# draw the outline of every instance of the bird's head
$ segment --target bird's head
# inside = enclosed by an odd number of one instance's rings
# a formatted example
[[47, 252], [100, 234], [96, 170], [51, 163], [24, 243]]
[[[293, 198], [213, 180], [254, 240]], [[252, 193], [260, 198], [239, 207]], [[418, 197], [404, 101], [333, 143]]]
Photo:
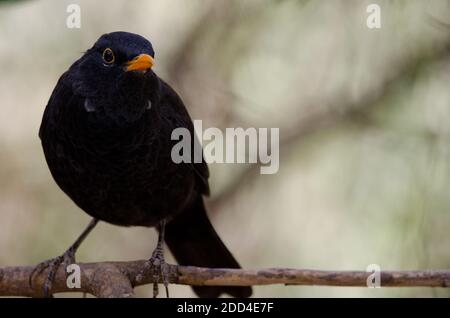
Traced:
[[105, 34], [99, 38], [92, 48], [87, 52], [87, 56], [95, 68], [103, 74], [109, 74], [109, 76], [120, 76], [126, 73], [137, 75], [144, 75], [154, 66], [154, 51], [151, 43], [140, 35], [126, 32], [112, 32], [114, 33]]
[[112, 115], [126, 117], [132, 121], [143, 112], [157, 95], [159, 87], [159, 81], [152, 69], [154, 65], [154, 51], [151, 43], [141, 35], [125, 32], [115, 32], [102, 35], [90, 49], [76, 62], [72, 66], [69, 71], [69, 77], [76, 93], [85, 97], [86, 101], [85, 107], [88, 112], [93, 112], [101, 108]]

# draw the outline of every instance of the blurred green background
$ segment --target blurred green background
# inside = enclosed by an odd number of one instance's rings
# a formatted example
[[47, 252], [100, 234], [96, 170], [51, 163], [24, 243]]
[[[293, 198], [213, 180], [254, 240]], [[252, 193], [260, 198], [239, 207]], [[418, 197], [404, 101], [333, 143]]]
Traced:
[[[274, 175], [260, 175], [257, 165], [210, 164], [212, 197], [208, 201], [210, 217], [222, 238], [245, 268], [282, 267], [345, 270], [365, 270], [369, 264], [376, 263], [383, 269], [401, 269], [450, 268], [450, 40], [450, 28], [436, 21], [450, 21], [450, 1], [381, 1], [199, 1], [172, 0], [168, 1], [30, 1], [0, 2], [0, 266], [33, 264], [62, 253], [83, 230], [90, 218], [72, 203], [55, 184], [46, 165], [38, 136], [38, 130], [45, 105], [60, 75], [103, 33], [120, 30], [138, 33], [151, 40], [156, 52], [156, 72], [180, 93], [194, 119], [203, 119], [203, 127], [280, 127], [280, 171]], [[78, 251], [77, 260], [83, 262], [144, 259], [149, 258], [156, 243], [155, 231], [147, 228], [124, 228], [101, 223]], [[449, 290], [434, 288], [363, 288], [266, 286], [255, 288], [255, 296], [306, 297], [312, 296], [335, 297], [366, 296], [449, 297]], [[381, 4], [382, 29], [371, 29], [366, 26], [366, 6], [372, 2]], [[67, 29], [66, 8], [71, 2], [81, 5], [81, 29]], [[194, 296], [188, 286], [171, 286], [172, 296]], [[139, 296], [151, 296], [151, 287], [138, 287]]]

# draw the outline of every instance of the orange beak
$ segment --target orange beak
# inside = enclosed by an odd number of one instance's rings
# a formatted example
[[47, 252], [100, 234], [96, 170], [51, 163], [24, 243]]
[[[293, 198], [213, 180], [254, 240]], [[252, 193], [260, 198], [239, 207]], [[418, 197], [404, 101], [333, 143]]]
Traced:
[[133, 59], [133, 60], [126, 63], [125, 71], [144, 71], [149, 69], [153, 67], [155, 63], [154, 64], [154, 60], [150, 55], [146, 54], [140, 54], [140, 55]]

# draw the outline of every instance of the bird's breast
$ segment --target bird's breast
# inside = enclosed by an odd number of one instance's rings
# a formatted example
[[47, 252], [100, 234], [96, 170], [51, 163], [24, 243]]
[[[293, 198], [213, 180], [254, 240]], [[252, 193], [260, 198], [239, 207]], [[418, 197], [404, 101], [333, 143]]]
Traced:
[[75, 125], [73, 119], [68, 123], [55, 127], [56, 131], [45, 131], [42, 140], [44, 150], [49, 167], [56, 182], [73, 201], [90, 215], [114, 224], [127, 225], [153, 225], [161, 219], [182, 209], [190, 199], [189, 191], [194, 191], [195, 181], [192, 171], [184, 166], [173, 163], [170, 156], [171, 152], [170, 129], [165, 128], [157, 121], [147, 118], [128, 126], [111, 128], [107, 122], [99, 123], [86, 117], [79, 118]]

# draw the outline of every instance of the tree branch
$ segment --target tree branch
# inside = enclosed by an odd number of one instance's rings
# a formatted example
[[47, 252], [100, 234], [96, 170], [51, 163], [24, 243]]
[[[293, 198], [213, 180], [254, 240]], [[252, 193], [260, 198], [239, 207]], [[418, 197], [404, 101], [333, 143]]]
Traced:
[[[291, 285], [349, 286], [366, 287], [368, 277], [371, 273], [363, 271], [332, 271], [279, 268], [256, 270], [232, 269], [217, 269], [186, 266], [169, 265], [168, 277], [171, 284], [219, 286], [229, 285], [236, 286], [246, 286], [280, 284]], [[62, 266], [58, 269], [51, 292], [55, 293], [70, 292], [82, 292], [89, 293], [98, 297], [134, 297], [134, 287], [154, 282], [154, 275], [150, 272], [144, 275], [139, 275], [146, 261], [133, 261], [131, 262], [110, 262], [78, 264], [81, 270], [81, 288], [73, 289], [69, 288], [66, 283], [66, 274]], [[382, 287], [450, 287], [450, 270], [416, 270], [412, 271], [382, 271], [380, 275]], [[33, 289], [29, 285], [29, 277], [34, 268], [34, 266], [0, 267], [0, 296], [18, 296], [41, 297], [45, 273], [37, 275], [33, 283]]]

